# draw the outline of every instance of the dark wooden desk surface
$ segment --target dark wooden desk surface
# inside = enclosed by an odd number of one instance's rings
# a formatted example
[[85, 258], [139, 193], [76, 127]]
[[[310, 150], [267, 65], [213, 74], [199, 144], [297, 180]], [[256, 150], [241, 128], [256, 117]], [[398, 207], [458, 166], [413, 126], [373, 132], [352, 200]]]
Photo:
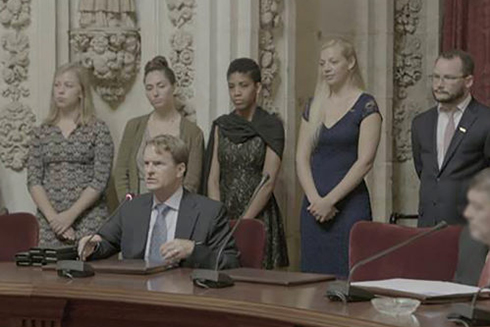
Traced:
[[0, 263], [0, 326], [157, 326], [274, 326], [344, 326], [368, 327], [377, 326], [456, 326], [445, 319], [450, 307], [446, 305], [423, 305], [410, 317], [396, 318], [378, 313], [369, 302], [344, 304], [329, 301], [324, 296], [327, 282], [288, 287], [243, 283], [224, 289], [203, 289], [193, 286], [189, 276], [191, 269], [176, 269], [149, 276], [98, 274], [93, 277], [72, 280], [59, 277], [55, 272], [28, 267], [17, 267], [12, 263]]

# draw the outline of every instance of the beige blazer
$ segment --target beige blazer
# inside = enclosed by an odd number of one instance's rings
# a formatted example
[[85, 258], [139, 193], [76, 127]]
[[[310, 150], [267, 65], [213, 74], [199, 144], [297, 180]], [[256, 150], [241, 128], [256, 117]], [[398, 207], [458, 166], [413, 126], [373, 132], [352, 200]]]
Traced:
[[[127, 192], [138, 194], [139, 186], [137, 162], [137, 154], [145, 132], [150, 114], [131, 119], [126, 125], [120, 145], [114, 172], [114, 177], [117, 196], [119, 201], [124, 198]], [[184, 187], [191, 192], [196, 192], [199, 188], [201, 177], [203, 152], [204, 150], [204, 139], [202, 130], [197, 125], [182, 117], [180, 125], [180, 138], [185, 142], [189, 149], [189, 158], [186, 175], [184, 179]]]

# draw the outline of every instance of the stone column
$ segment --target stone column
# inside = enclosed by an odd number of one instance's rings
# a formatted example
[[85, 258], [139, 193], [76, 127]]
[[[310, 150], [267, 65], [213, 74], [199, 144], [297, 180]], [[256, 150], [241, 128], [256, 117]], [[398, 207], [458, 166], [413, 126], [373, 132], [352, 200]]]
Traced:
[[[412, 158], [411, 139], [410, 129], [413, 118], [419, 113], [426, 110], [434, 104], [430, 89], [431, 85], [427, 76], [431, 73], [434, 61], [439, 53], [439, 46], [441, 10], [439, 1], [403, 0], [396, 0], [395, 5], [395, 44], [394, 49], [395, 53], [394, 96], [393, 132], [394, 136], [394, 163], [393, 210], [400, 213], [411, 214], [417, 214], [419, 181], [415, 171]], [[413, 225], [416, 221], [406, 222]]]

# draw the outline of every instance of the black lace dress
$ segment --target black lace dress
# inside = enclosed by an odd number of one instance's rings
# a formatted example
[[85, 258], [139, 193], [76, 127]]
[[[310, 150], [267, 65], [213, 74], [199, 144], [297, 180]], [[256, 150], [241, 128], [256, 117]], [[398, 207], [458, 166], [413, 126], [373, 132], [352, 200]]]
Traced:
[[[218, 159], [220, 168], [220, 196], [228, 211], [228, 216], [232, 219], [237, 219], [244, 211], [255, 189], [261, 180], [267, 146], [263, 139], [259, 136], [252, 137], [241, 143], [234, 143], [219, 129]], [[256, 218], [262, 220], [266, 226], [267, 238], [267, 242], [263, 267], [267, 269], [272, 269], [275, 267], [286, 266], [289, 264], [288, 259], [287, 246], [281, 214], [274, 195], [272, 195], [268, 202], [260, 213]]]

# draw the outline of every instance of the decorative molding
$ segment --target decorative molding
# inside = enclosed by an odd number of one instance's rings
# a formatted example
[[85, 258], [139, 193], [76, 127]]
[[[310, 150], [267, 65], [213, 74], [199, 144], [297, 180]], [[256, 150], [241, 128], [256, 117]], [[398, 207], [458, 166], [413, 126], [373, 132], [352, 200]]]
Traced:
[[30, 21], [30, 0], [0, 0], [0, 22], [5, 28], [11, 27], [18, 30], [29, 25]]
[[259, 54], [262, 77], [262, 105], [268, 110], [275, 112], [279, 111], [274, 104], [275, 89], [277, 80], [280, 62], [278, 58], [275, 41], [274, 34], [280, 30], [281, 24], [281, 11], [283, 7], [283, 0], [260, 0], [260, 29]]
[[194, 107], [191, 103], [194, 97], [194, 90], [193, 86], [195, 73], [194, 62], [194, 40], [191, 31], [194, 21], [194, 9], [196, 5], [195, 0], [167, 0], [168, 15], [175, 30], [171, 35], [170, 40], [170, 45], [171, 49], [169, 58], [171, 63], [171, 67], [176, 75], [177, 85], [175, 95], [180, 105], [177, 106], [178, 110], [186, 117], [194, 121], [196, 120], [196, 111]]
[[396, 160], [399, 162], [404, 162], [409, 160], [412, 158], [411, 137], [411, 125], [410, 123], [416, 115], [422, 112], [420, 103], [410, 101], [406, 101], [394, 107], [393, 124], [393, 135], [395, 136]]
[[421, 40], [415, 33], [418, 27], [419, 19], [419, 15], [422, 8], [421, 0], [397, 0], [395, 10], [395, 84], [397, 88], [397, 95], [399, 99], [403, 99], [407, 96], [406, 89], [411, 86], [415, 85], [422, 77], [422, 54], [420, 50], [421, 44]]
[[393, 132], [395, 136], [395, 157], [398, 162], [403, 162], [411, 160], [412, 156], [410, 130], [411, 122], [414, 117], [420, 110], [420, 105], [406, 100], [409, 88], [414, 86], [421, 80], [423, 69], [422, 63], [423, 57], [421, 50], [422, 40], [416, 33], [419, 26], [419, 18], [422, 8], [422, 4], [421, 0], [396, 0], [395, 9], [395, 21], [394, 25], [395, 29], [394, 50], [394, 81], [395, 87]]
[[7, 168], [10, 168], [16, 171], [21, 171], [25, 166], [27, 159], [29, 147], [29, 139], [36, 120], [32, 110], [26, 105], [19, 102], [10, 102], [0, 113], [0, 158]]
[[79, 5], [80, 18], [79, 22], [80, 28], [70, 31], [70, 40], [71, 50], [75, 61], [79, 61], [82, 65], [90, 71], [95, 90], [101, 97], [105, 101], [113, 107], [117, 107], [124, 99], [128, 91], [133, 84], [140, 65], [141, 55], [141, 40], [139, 31], [136, 27], [136, 11], [135, 0], [116, 1], [98, 0], [80, 0]]
[[415, 85], [422, 77], [422, 61], [423, 57], [420, 51], [421, 45], [421, 40], [417, 38], [409, 38], [405, 36], [399, 38], [395, 44], [395, 71], [394, 75], [396, 84], [396, 95], [399, 100], [407, 98], [407, 88]]
[[29, 96], [30, 90], [23, 84], [28, 80], [29, 66], [29, 38], [24, 31], [29, 25], [31, 21], [31, 15], [30, 0], [0, 0], [0, 22], [6, 30], [1, 36], [0, 40], [4, 53], [2, 63], [1, 77], [5, 83], [1, 93], [3, 97], [9, 99], [10, 103], [3, 107], [0, 113], [0, 158], [6, 167], [20, 172], [25, 166], [27, 159], [30, 134], [35, 123], [35, 116], [28, 106], [19, 101]]
[[24, 86], [20, 84], [28, 79], [28, 70], [29, 60], [28, 56], [29, 52], [29, 41], [28, 37], [25, 33], [17, 31], [18, 32], [9, 32], [2, 35], [1, 40], [2, 47], [6, 54], [4, 62], [3, 60], [2, 78], [6, 84], [6, 86], [2, 91], [2, 96], [11, 99], [11, 101], [18, 101], [21, 97], [25, 97], [29, 96], [29, 90]]

